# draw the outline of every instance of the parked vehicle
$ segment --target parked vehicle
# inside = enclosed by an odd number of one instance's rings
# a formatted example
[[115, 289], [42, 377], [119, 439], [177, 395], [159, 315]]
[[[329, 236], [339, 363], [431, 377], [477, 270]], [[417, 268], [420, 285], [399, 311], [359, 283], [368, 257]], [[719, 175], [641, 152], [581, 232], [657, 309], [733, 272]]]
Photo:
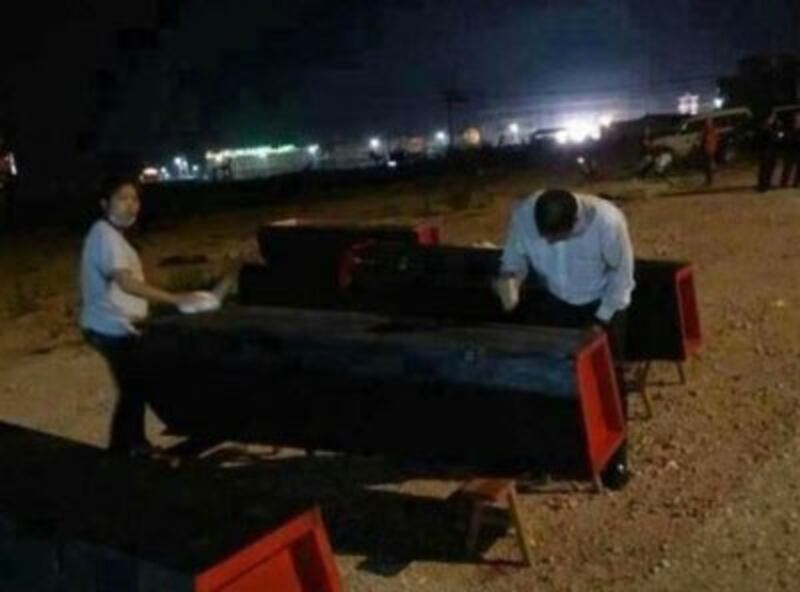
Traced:
[[753, 119], [752, 111], [745, 107], [723, 109], [696, 115], [689, 118], [675, 131], [653, 136], [650, 141], [650, 148], [668, 151], [676, 159], [687, 159], [698, 153], [701, 145], [703, 128], [707, 119], [711, 119], [720, 136], [720, 149], [717, 157], [720, 162], [728, 162], [734, 158], [739, 146], [746, 140], [747, 131], [751, 126]]
[[775, 107], [772, 109], [768, 118], [777, 117], [785, 129], [789, 129], [793, 122], [796, 114], [800, 113], [800, 104], [794, 104], [790, 105], [783, 105]]

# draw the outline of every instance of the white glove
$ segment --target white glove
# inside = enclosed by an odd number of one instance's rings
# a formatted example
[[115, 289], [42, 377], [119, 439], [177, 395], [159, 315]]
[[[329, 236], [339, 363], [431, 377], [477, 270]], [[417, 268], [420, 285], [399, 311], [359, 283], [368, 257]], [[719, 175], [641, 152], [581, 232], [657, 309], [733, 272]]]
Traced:
[[205, 291], [192, 292], [192, 293], [178, 305], [179, 311], [184, 314], [194, 314], [214, 311], [219, 309], [221, 305], [220, 299], [214, 293]]
[[494, 291], [500, 299], [502, 307], [505, 312], [511, 312], [516, 308], [519, 302], [519, 295], [521, 283], [520, 279], [515, 276], [501, 276], [493, 280], [492, 285]]

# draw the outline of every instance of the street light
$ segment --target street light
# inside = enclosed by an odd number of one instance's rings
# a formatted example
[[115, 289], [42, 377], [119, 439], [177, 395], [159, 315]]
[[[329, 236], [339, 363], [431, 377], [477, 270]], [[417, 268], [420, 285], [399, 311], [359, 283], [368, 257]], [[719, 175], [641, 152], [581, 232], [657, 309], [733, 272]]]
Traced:
[[517, 135], [519, 134], [520, 130], [519, 124], [515, 122], [512, 122], [509, 126], [508, 128], [510, 133], [516, 136]]
[[369, 145], [371, 149], [371, 150], [375, 151], [381, 148], [381, 142], [379, 138], [374, 137], [370, 139]]
[[447, 141], [447, 133], [444, 131], [440, 130], [436, 132], [435, 137], [436, 141], [444, 145]]

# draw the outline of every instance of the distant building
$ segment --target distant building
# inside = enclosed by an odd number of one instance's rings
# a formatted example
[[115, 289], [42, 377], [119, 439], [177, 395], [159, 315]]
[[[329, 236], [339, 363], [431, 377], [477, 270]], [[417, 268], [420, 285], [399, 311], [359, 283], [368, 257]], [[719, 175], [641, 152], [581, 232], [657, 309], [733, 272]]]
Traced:
[[276, 147], [269, 146], [212, 151], [206, 152], [206, 170], [211, 179], [233, 179], [238, 180], [269, 177], [282, 174], [297, 172], [316, 167], [319, 157], [319, 146], [298, 147], [290, 145]]

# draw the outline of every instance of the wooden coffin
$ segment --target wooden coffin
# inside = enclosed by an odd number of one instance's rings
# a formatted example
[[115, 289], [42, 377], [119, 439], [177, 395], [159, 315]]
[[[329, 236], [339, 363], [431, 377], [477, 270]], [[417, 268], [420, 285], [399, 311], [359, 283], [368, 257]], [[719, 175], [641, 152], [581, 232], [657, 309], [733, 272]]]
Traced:
[[[491, 280], [498, 272], [501, 250], [438, 246], [423, 249], [404, 245], [375, 243], [360, 247], [354, 254], [355, 263], [350, 268], [348, 302], [355, 309], [416, 315], [432, 315], [445, 318], [473, 319], [550, 325], [549, 319], [536, 317], [529, 314], [503, 314], [491, 288]], [[628, 312], [626, 358], [631, 361], [662, 360], [682, 362], [701, 348], [702, 339], [692, 265], [685, 262], [637, 259], [635, 263], [636, 286]], [[523, 287], [522, 301], [533, 299], [545, 289], [531, 276]]]
[[536, 471], [590, 478], [596, 476], [625, 437], [619, 397], [605, 336], [590, 332], [493, 325], [463, 326], [440, 324], [426, 320], [393, 321], [385, 317], [352, 313], [260, 308], [230, 308], [208, 316], [187, 317], [171, 316], [152, 321], [146, 328], [137, 358], [143, 388], [153, 409], [172, 431], [198, 438], [218, 438], [388, 456], [475, 468], [485, 472]]
[[232, 516], [231, 501], [241, 496], [229, 480], [217, 480], [213, 489], [191, 472], [177, 471], [151, 461], [129, 461], [92, 447], [7, 424], [0, 424], [0, 465], [3, 475], [0, 491], [0, 589], [4, 592], [245, 592], [260, 590], [279, 592], [338, 592], [342, 587], [319, 509], [303, 512], [262, 499], [257, 519]]
[[258, 233], [258, 242], [269, 273], [277, 280], [272, 286], [278, 286], [270, 293], [275, 305], [287, 305], [291, 302], [302, 302], [309, 307], [322, 307], [338, 302], [342, 295], [343, 267], [347, 255], [353, 246], [374, 241], [407, 244], [429, 245], [439, 243], [438, 227], [422, 224], [415, 226], [345, 226], [299, 220], [291, 220], [261, 227]]
[[[426, 316], [448, 319], [477, 320], [507, 323], [548, 324], [549, 319], [538, 319], [528, 314], [504, 314], [490, 286], [497, 272], [501, 252], [496, 249], [444, 246], [417, 247], [412, 245], [376, 242], [358, 245], [352, 249], [340, 271], [340, 290], [334, 297], [313, 291], [313, 281], [302, 275], [290, 276], [263, 266], [245, 266], [240, 275], [240, 303], [250, 306], [277, 306], [361, 311], [403, 315]], [[692, 265], [683, 262], [646, 260], [638, 259], [635, 268], [636, 287], [628, 313], [627, 357], [632, 361], [658, 360], [683, 361], [701, 348], [702, 339]], [[523, 287], [523, 301], [534, 298], [544, 289], [531, 278]]]

